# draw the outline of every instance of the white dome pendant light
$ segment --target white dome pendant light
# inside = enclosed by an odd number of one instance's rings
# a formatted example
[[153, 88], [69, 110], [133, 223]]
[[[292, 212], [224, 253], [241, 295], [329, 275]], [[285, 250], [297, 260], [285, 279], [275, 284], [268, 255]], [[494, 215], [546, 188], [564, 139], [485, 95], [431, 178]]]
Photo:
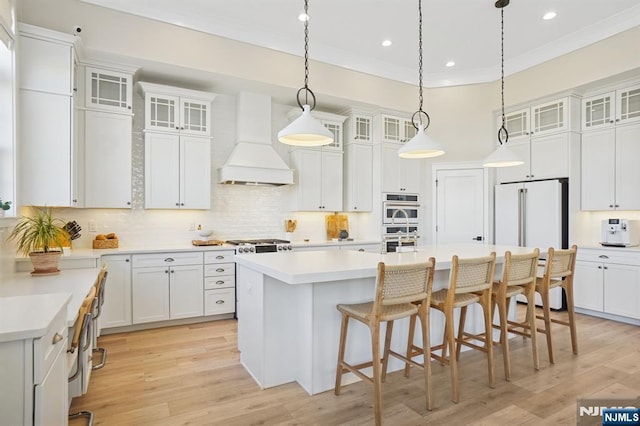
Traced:
[[[437, 142], [426, 134], [425, 130], [430, 125], [430, 118], [428, 114], [423, 111], [423, 81], [422, 38], [422, 0], [418, 0], [419, 22], [419, 109], [412, 115], [412, 124], [417, 130], [416, 135], [398, 150], [398, 155], [403, 158], [425, 158], [443, 155], [445, 152]], [[418, 116], [418, 124], [416, 124], [416, 116]]]
[[[290, 145], [309, 147], [327, 145], [333, 143], [334, 139], [334, 134], [317, 120], [311, 116], [311, 112], [315, 107], [316, 103], [316, 99], [314, 94], [308, 86], [309, 67], [308, 64], [308, 43], [309, 39], [308, 32], [308, 0], [304, 1], [304, 11], [305, 17], [304, 22], [305, 46], [305, 71], [304, 86], [297, 91], [297, 102], [302, 110], [302, 115], [283, 129], [278, 132], [278, 140], [282, 143]], [[300, 98], [301, 92], [304, 92], [304, 105]], [[309, 97], [311, 98], [312, 104], [309, 103]]]
[[509, 4], [510, 0], [497, 0], [494, 7], [501, 9], [501, 105], [502, 121], [500, 129], [498, 131], [498, 141], [500, 144], [498, 148], [483, 161], [483, 167], [506, 167], [522, 165], [524, 161], [506, 145], [508, 140], [508, 132], [506, 128], [506, 123], [504, 109], [504, 8]]

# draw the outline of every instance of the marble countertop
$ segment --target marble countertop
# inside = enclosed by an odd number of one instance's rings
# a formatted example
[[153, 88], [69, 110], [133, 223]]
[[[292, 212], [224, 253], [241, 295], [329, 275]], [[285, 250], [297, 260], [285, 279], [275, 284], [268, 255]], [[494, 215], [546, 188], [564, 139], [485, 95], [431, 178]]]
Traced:
[[[3, 303], [7, 303], [7, 298], [12, 299], [18, 296], [36, 296], [33, 300], [50, 297], [61, 294], [71, 296], [67, 308], [67, 323], [69, 327], [73, 326], [76, 320], [80, 306], [96, 279], [100, 268], [85, 268], [83, 269], [72, 269], [62, 270], [58, 275], [40, 276], [33, 276], [27, 272], [21, 272], [4, 276], [0, 288], [0, 299]], [[28, 322], [32, 316], [43, 314], [38, 312], [32, 306], [22, 311], [18, 320]], [[25, 301], [30, 297], [25, 297]]]
[[453, 244], [451, 245], [440, 245], [420, 246], [417, 251], [383, 254], [353, 251], [320, 250], [316, 251], [277, 253], [267, 253], [244, 255], [236, 255], [236, 263], [245, 266], [289, 284], [304, 284], [314, 282], [323, 282], [338, 281], [359, 278], [375, 277], [378, 262], [384, 262], [390, 264], [403, 264], [423, 262], [434, 256], [436, 260], [436, 270], [448, 270], [451, 266], [452, 255], [457, 255], [461, 258], [479, 257], [489, 255], [492, 251], [496, 252], [498, 263], [503, 261], [505, 251], [509, 250], [514, 254], [531, 252], [532, 248], [471, 244]]
[[37, 295], [4, 297], [0, 297], [0, 343], [4, 342], [43, 337], [52, 321], [58, 313], [71, 299], [72, 294], [67, 292], [65, 293], [41, 294]]

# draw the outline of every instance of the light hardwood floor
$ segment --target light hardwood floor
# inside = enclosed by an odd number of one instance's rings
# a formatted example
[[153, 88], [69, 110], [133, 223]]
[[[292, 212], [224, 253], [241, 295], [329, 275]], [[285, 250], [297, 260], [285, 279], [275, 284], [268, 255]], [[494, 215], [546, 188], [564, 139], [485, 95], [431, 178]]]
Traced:
[[[83, 409], [94, 411], [96, 425], [367, 425], [373, 423], [372, 385], [360, 382], [345, 386], [338, 398], [331, 391], [310, 397], [296, 382], [262, 391], [240, 364], [236, 343], [236, 320], [226, 320], [206, 323], [110, 335], [100, 337], [100, 346], [108, 348], [108, 361], [104, 369], [93, 371], [88, 394], [73, 400], [71, 412]], [[511, 340], [512, 381], [505, 382], [500, 348], [495, 350], [496, 389], [488, 388], [484, 354], [473, 351], [460, 354], [460, 404], [452, 403], [449, 368], [433, 362], [434, 411], [425, 410], [424, 389], [421, 376], [416, 370], [407, 380], [400, 371], [390, 374], [383, 386], [383, 423], [390, 425], [574, 425], [576, 421], [576, 401], [577, 397], [606, 396], [632, 397], [640, 394], [640, 327], [578, 315], [579, 356], [572, 355], [568, 328], [556, 325], [553, 329], [556, 364], [549, 364], [543, 335], [539, 335], [540, 370], [535, 372], [532, 365], [529, 341], [519, 337]], [[74, 420], [70, 425], [79, 425], [83, 422]]]

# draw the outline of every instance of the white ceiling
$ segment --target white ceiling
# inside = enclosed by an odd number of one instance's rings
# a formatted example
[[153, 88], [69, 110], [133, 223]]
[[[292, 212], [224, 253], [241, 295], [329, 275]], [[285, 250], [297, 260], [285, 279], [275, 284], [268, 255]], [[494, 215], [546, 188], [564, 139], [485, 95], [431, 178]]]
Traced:
[[[418, 0], [309, 0], [309, 54], [311, 59], [395, 80], [418, 84]], [[636, 0], [513, 0], [505, 9], [505, 73], [509, 75], [640, 25], [640, 2]], [[428, 87], [455, 85], [492, 81], [499, 78], [500, 52], [500, 10], [494, 7], [494, 0], [423, 0], [424, 84]], [[305, 7], [302, 0], [83, 0], [91, 3], [300, 56], [304, 53], [303, 25], [297, 18]], [[542, 17], [547, 11], [556, 11], [557, 18], [545, 22]], [[393, 41], [392, 47], [382, 48], [381, 41], [388, 38]], [[450, 59], [457, 64], [450, 69], [444, 65]]]

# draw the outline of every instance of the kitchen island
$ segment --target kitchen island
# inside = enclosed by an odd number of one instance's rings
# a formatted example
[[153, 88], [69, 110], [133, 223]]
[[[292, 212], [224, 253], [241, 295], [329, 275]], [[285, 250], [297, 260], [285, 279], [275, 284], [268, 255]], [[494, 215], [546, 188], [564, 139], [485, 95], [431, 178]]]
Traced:
[[[388, 264], [406, 264], [426, 261], [431, 257], [436, 258], [433, 291], [448, 287], [452, 255], [457, 255], [461, 258], [486, 256], [495, 250], [498, 263], [503, 263], [505, 250], [509, 250], [514, 254], [530, 252], [529, 248], [469, 244], [422, 246], [415, 252], [381, 254], [364, 252], [327, 250], [236, 256], [237, 276], [238, 346], [241, 353], [240, 361], [263, 389], [296, 381], [311, 395], [332, 389], [334, 385], [341, 316], [335, 306], [340, 303], [357, 303], [373, 300], [378, 262], [382, 261]], [[372, 358], [369, 329], [355, 321], [350, 321], [345, 359], [352, 363], [366, 362]], [[392, 348], [402, 353], [406, 351], [408, 319], [395, 322]], [[443, 337], [444, 317], [432, 311], [430, 325], [432, 346], [440, 343]], [[478, 332], [484, 329], [481, 311], [477, 306], [471, 306], [468, 312], [466, 326], [468, 331]], [[389, 371], [398, 370], [405, 365], [396, 360], [390, 360]], [[346, 375], [342, 382], [347, 383], [358, 380], [354, 375]], [[418, 332], [415, 342], [420, 343]]]

